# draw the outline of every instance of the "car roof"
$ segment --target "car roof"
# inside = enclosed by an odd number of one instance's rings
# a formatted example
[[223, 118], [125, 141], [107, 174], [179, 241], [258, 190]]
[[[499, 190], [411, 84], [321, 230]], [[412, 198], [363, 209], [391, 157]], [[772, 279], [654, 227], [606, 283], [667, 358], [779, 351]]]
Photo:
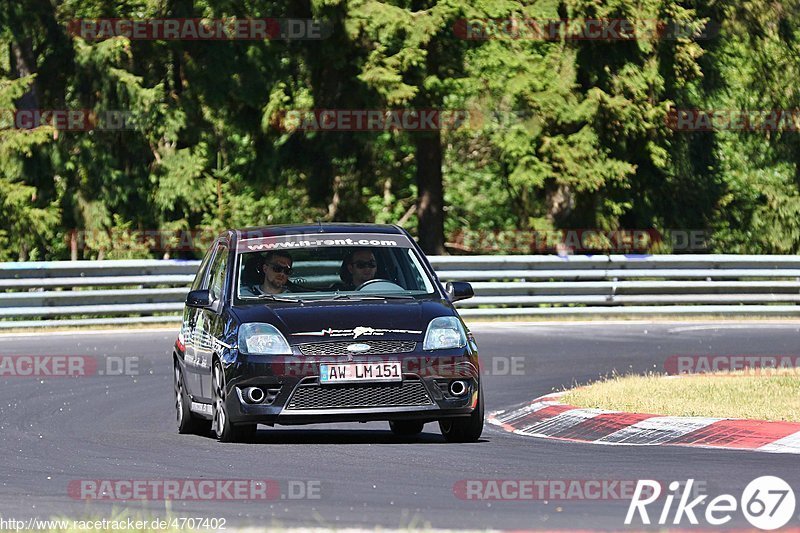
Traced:
[[402, 235], [403, 231], [395, 225], [358, 223], [338, 223], [294, 224], [278, 225], [244, 228], [233, 230], [236, 235], [237, 240], [251, 238], [300, 234], [352, 233], [381, 234], [393, 234]]

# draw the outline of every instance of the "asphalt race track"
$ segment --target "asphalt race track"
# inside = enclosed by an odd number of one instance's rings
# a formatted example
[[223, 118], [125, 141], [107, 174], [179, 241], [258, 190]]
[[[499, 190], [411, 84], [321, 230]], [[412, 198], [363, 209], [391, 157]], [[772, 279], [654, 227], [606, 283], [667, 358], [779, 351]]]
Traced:
[[[77, 355], [97, 357], [102, 371], [108, 358], [136, 357], [138, 376], [99, 375], [83, 377], [0, 377], [0, 517], [22, 519], [30, 517], [109, 518], [127, 509], [143, 516], [221, 517], [231, 526], [418, 527], [487, 529], [622, 528], [629, 500], [480, 501], [459, 499], [453, 490], [460, 480], [635, 480], [645, 478], [665, 481], [695, 479], [711, 496], [728, 492], [738, 496], [750, 480], [765, 475], [780, 475], [800, 495], [800, 469], [795, 455], [667, 447], [602, 446], [519, 437], [487, 425], [481, 443], [445, 445], [436, 424], [428, 424], [422, 437], [408, 442], [393, 436], [385, 423], [260, 428], [254, 444], [222, 444], [203, 436], [180, 436], [175, 430], [170, 350], [176, 333], [163, 331], [0, 336], [0, 355]], [[761, 354], [800, 355], [800, 323], [605, 323], [564, 324], [472, 323], [483, 360], [487, 411], [509, 407], [568, 385], [585, 383], [614, 370], [623, 373], [662, 370], [665, 358], [674, 354]], [[267, 501], [84, 501], [67, 490], [77, 480], [155, 480], [184, 479], [267, 479], [279, 482], [282, 495]], [[302, 496], [298, 487], [318, 492], [313, 499], [291, 499]], [[738, 513], [735, 525], [747, 525]]]

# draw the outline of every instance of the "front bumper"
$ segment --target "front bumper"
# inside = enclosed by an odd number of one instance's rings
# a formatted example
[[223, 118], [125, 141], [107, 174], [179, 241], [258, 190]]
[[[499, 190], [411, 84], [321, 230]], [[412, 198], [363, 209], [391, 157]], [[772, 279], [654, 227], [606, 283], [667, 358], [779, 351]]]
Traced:
[[[357, 358], [350, 362], [335, 358], [318, 359], [310, 362], [308, 358], [292, 356], [272, 359], [267, 363], [263, 357], [249, 359], [245, 356], [225, 367], [228, 393], [226, 403], [229, 418], [233, 424], [299, 424], [407, 420], [411, 419], [431, 421], [451, 417], [468, 416], [477, 404], [480, 387], [477, 355], [462, 351], [451, 355], [399, 354], [379, 359], [383, 361], [400, 361], [403, 369], [403, 383], [378, 383], [323, 385], [319, 384], [319, 363], [368, 362], [376, 360], [368, 357]], [[259, 387], [268, 392], [266, 402], [257, 404], [247, 403], [242, 392], [249, 387]], [[454, 380], [461, 380], [468, 384], [467, 392], [459, 397], [449, 393], [449, 384]]]

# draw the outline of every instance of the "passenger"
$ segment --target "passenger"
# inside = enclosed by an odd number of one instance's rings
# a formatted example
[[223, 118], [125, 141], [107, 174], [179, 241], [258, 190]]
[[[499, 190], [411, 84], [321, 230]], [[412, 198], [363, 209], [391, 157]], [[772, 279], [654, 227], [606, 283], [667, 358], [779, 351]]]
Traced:
[[263, 294], [278, 294], [288, 292], [289, 275], [291, 275], [293, 261], [291, 255], [286, 252], [278, 251], [273, 251], [268, 254], [265, 259], [261, 269], [264, 274], [264, 280], [262, 285], [256, 287]]
[[377, 268], [377, 263], [373, 252], [367, 249], [361, 249], [352, 251], [346, 256], [340, 269], [340, 276], [345, 285], [343, 290], [354, 290], [367, 281], [371, 280], [376, 278]]

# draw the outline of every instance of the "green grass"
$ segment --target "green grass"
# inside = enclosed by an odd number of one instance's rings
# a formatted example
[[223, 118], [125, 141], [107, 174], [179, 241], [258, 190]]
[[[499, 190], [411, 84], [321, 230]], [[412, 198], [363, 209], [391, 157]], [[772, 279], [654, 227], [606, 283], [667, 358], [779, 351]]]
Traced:
[[680, 416], [692, 416], [800, 422], [800, 376], [795, 369], [785, 372], [757, 375], [744, 375], [740, 373], [670, 377], [654, 374], [642, 376], [615, 376], [585, 387], [581, 387], [570, 391], [561, 398], [564, 403], [583, 408], [594, 408], [650, 414]]

